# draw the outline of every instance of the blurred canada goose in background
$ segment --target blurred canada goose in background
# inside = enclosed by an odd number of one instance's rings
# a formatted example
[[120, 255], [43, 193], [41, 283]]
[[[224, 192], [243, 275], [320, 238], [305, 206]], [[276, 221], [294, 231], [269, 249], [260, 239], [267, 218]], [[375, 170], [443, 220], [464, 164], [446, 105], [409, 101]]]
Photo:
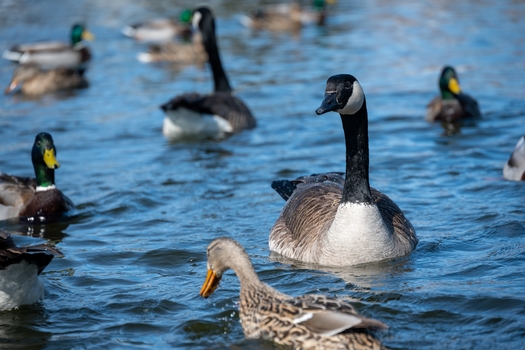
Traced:
[[23, 305], [27, 305], [35, 303], [43, 296], [44, 290], [44, 282], [39, 275], [51, 261], [55, 255], [62, 256], [61, 252], [49, 245], [43, 244], [25, 247], [19, 247], [15, 244], [11, 235], [0, 229], [0, 310], [9, 310]]
[[84, 76], [84, 68], [74, 68], [60, 67], [49, 69], [43, 69], [38, 65], [33, 63], [31, 64], [22, 64], [17, 67], [14, 72], [11, 81], [5, 90], [5, 93], [8, 94], [19, 88], [24, 95], [31, 96], [36, 96], [57, 91], [81, 88], [85, 88], [89, 85]]
[[298, 349], [352, 349], [357, 350], [386, 349], [381, 342], [372, 336], [368, 331], [389, 328], [380, 321], [367, 318], [359, 314], [352, 305], [342, 300], [321, 295], [310, 294], [294, 297], [282, 293], [260, 281], [247, 254], [241, 245], [232, 239], [223, 237], [216, 239], [210, 243], [207, 249], [207, 276], [200, 292], [201, 296], [207, 298], [216, 290], [224, 273], [229, 269], [233, 270], [240, 280], [240, 296], [239, 317], [246, 338], [261, 338], [271, 340], [278, 344], [288, 345]]
[[504, 166], [503, 171], [503, 175], [505, 179], [515, 181], [525, 181], [525, 136], [522, 136], [519, 140], [514, 149], [509, 159]]
[[90, 33], [84, 25], [78, 23], [73, 25], [71, 32], [71, 40], [70, 44], [58, 41], [45, 41], [15, 45], [9, 50], [4, 51], [3, 57], [14, 62], [22, 64], [35, 63], [46, 68], [63, 67], [76, 67], [87, 63], [91, 58], [91, 54], [89, 49], [85, 44], [84, 40], [93, 40], [94, 36]]
[[14, 217], [35, 218], [29, 221], [38, 221], [45, 222], [66, 212], [73, 209], [73, 204], [70, 199], [63, 194], [55, 185], [55, 171], [60, 165], [56, 159], [56, 149], [51, 135], [47, 133], [39, 133], [36, 137], [31, 153], [31, 157], [36, 178], [26, 178], [9, 175], [0, 172], [0, 221]]
[[209, 58], [209, 63], [213, 74], [215, 89], [211, 94], [188, 93], [177, 96], [161, 106], [166, 115], [163, 124], [163, 134], [168, 140], [173, 141], [189, 138], [194, 139], [221, 139], [246, 129], [250, 129], [256, 126], [255, 119], [246, 105], [238, 98], [234, 96], [221, 62], [215, 34], [215, 22], [211, 10], [207, 7], [197, 7], [193, 13], [193, 26], [199, 29], [202, 34], [203, 43]]
[[439, 81], [439, 87], [441, 92], [440, 96], [435, 97], [427, 106], [426, 120], [430, 122], [437, 121], [452, 122], [456, 122], [462, 119], [481, 117], [481, 114], [478, 103], [474, 98], [462, 92], [459, 84], [459, 80], [455, 70], [449, 66], [445, 66], [442, 71]]
[[153, 42], [162, 43], [170, 41], [178, 36], [184, 39], [189, 39], [191, 36], [191, 10], [186, 9], [181, 12], [178, 21], [166, 18], [158, 18], [145, 21], [124, 27], [121, 32], [127, 36], [133, 38], [138, 41], [147, 42]]
[[382, 260], [403, 256], [414, 250], [418, 242], [413, 226], [394, 202], [384, 194], [369, 186], [369, 174], [368, 117], [364, 92], [356, 78], [348, 74], [341, 74], [330, 77], [327, 82], [324, 100], [316, 112], [319, 115], [332, 111], [339, 113], [342, 121], [346, 145], [346, 175], [344, 179], [339, 173], [321, 174], [299, 178], [293, 181], [276, 181], [271, 185], [287, 201], [271, 231], [269, 239], [270, 249], [286, 257], [310, 263], [315, 263], [327, 266], [343, 266]]
[[263, 29], [275, 31], [291, 31], [300, 29], [304, 24], [314, 23], [324, 26], [327, 14], [327, 4], [335, 3], [335, 0], [313, 0], [311, 9], [306, 9], [302, 7], [299, 1], [294, 0], [290, 2], [261, 7], [252, 12], [249, 16], [241, 16], [241, 23], [247, 27], [255, 29]]

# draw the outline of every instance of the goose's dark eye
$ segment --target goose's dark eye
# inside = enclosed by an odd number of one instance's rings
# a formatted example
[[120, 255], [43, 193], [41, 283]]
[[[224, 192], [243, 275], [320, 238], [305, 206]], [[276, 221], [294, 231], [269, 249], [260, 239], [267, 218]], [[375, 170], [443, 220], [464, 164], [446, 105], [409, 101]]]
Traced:
[[36, 145], [37, 143], [37, 146], [40, 146], [41, 145], [41, 141], [37, 141]]
[[352, 84], [348, 81], [345, 81], [344, 85], [345, 89], [347, 89], [351, 88]]

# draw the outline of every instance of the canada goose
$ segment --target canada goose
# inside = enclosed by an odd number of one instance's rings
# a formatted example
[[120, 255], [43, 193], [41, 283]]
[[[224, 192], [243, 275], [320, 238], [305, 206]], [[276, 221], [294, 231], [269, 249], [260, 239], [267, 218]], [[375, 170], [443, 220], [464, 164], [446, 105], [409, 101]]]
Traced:
[[255, 119], [246, 105], [238, 98], [234, 96], [221, 62], [216, 40], [214, 19], [211, 10], [206, 7], [197, 7], [193, 13], [193, 24], [195, 28], [199, 28], [202, 35], [204, 46], [208, 54], [215, 85], [214, 92], [209, 94], [188, 93], [177, 96], [160, 107], [166, 114], [163, 124], [163, 134], [168, 140], [173, 141], [186, 138], [207, 139], [220, 139], [243, 130], [253, 128], [257, 125]]
[[55, 255], [62, 256], [62, 253], [53, 247], [43, 244], [26, 247], [17, 247], [10, 234], [0, 229], [0, 310], [9, 310], [18, 306], [32, 304], [36, 302], [43, 296], [44, 288], [44, 282], [39, 275], [51, 261]]
[[0, 221], [18, 216], [26, 218], [31, 221], [35, 220], [45, 222], [73, 208], [73, 203], [60, 190], [56, 188], [54, 178], [54, 171], [60, 166], [56, 158], [56, 150], [51, 135], [47, 133], [40, 133], [36, 136], [31, 155], [36, 178], [23, 178], [0, 173]]
[[271, 340], [279, 344], [288, 345], [301, 349], [386, 349], [380, 342], [369, 333], [370, 330], [388, 328], [382, 322], [362, 316], [348, 303], [339, 299], [332, 298], [321, 295], [306, 295], [294, 297], [282, 293], [260, 281], [247, 254], [241, 245], [232, 239], [223, 237], [216, 239], [210, 243], [207, 249], [207, 276], [199, 295], [208, 298], [218, 286], [224, 272], [231, 268], [240, 279], [240, 309], [239, 316], [246, 338], [262, 338]]
[[474, 118], [481, 117], [481, 114], [478, 103], [475, 99], [468, 95], [463, 93], [460, 87], [458, 77], [454, 68], [445, 65], [440, 76], [439, 84], [441, 95], [434, 98], [427, 106], [426, 120], [430, 122], [436, 121], [455, 122], [465, 118]]
[[20, 86], [20, 90], [24, 95], [33, 96], [40, 95], [62, 90], [68, 90], [80, 88], [85, 88], [89, 85], [87, 81], [84, 77], [84, 69], [80, 68], [73, 68], [59, 67], [46, 70], [35, 64], [22, 64], [16, 68], [10, 83], [5, 90], [5, 94], [9, 94]]
[[285, 3], [274, 5], [269, 5], [259, 8], [248, 16], [241, 16], [241, 23], [247, 27], [255, 29], [264, 29], [274, 31], [288, 31], [299, 30], [303, 25], [314, 22], [318, 25], [324, 25], [326, 17], [326, 4], [336, 2], [332, 0], [313, 0], [312, 9], [304, 9], [298, 1], [294, 0], [289, 3]]
[[171, 40], [177, 36], [184, 38], [189, 38], [191, 35], [191, 29], [190, 25], [191, 17], [191, 10], [186, 9], [182, 11], [179, 17], [179, 21], [175, 21], [167, 18], [159, 18], [145, 21], [124, 27], [121, 32], [127, 36], [133, 38], [138, 41], [163, 43]]
[[525, 136], [522, 136], [516, 145], [509, 159], [504, 166], [503, 171], [503, 175], [505, 179], [515, 181], [525, 181]]
[[64, 67], [75, 67], [87, 63], [91, 57], [90, 49], [85, 45], [84, 40], [93, 40], [94, 36], [81, 24], [73, 24], [71, 31], [71, 43], [69, 44], [57, 41], [46, 41], [23, 44], [15, 45], [9, 50], [4, 51], [3, 57], [9, 60], [23, 64], [34, 63], [38, 64], [46, 68]]
[[339, 113], [342, 121], [346, 144], [346, 175], [344, 181], [340, 174], [334, 173], [322, 174], [300, 178], [294, 181], [278, 181], [271, 185], [281, 193], [286, 193], [289, 197], [270, 233], [269, 242], [270, 249], [286, 257], [306, 262], [330, 266], [343, 266], [382, 260], [406, 255], [416, 247], [418, 241], [413, 227], [396, 204], [384, 194], [369, 186], [368, 117], [364, 92], [361, 86], [354, 76], [347, 74], [331, 76], [327, 81], [324, 101], [315, 112], [319, 115], [332, 111]]

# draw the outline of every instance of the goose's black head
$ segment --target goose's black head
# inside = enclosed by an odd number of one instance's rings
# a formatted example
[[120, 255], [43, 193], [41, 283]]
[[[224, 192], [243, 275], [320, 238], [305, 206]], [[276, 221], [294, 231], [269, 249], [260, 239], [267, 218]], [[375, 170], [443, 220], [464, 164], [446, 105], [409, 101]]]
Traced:
[[316, 114], [319, 115], [332, 111], [337, 112], [343, 115], [352, 115], [360, 111], [364, 104], [365, 100], [364, 92], [361, 86], [355, 77], [349, 74], [341, 74], [332, 76], [327, 80], [324, 99], [320, 107], [316, 110]]
[[210, 33], [215, 33], [215, 23], [213, 14], [210, 8], [205, 6], [196, 7], [193, 11], [192, 18], [192, 25], [194, 29], [198, 29], [201, 33], [205, 34]]

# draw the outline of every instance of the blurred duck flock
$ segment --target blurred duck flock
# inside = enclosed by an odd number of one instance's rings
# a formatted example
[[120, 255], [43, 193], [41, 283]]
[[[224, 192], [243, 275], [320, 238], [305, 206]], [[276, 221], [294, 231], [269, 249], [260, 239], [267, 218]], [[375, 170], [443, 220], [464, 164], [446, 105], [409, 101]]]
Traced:
[[525, 2], [433, 1], [254, 0], [244, 1], [212, 0], [198, 4], [184, 0], [49, 1], [7, 0], [0, 2], [0, 78], [5, 88], [0, 109], [0, 349], [524, 349], [525, 337]]

